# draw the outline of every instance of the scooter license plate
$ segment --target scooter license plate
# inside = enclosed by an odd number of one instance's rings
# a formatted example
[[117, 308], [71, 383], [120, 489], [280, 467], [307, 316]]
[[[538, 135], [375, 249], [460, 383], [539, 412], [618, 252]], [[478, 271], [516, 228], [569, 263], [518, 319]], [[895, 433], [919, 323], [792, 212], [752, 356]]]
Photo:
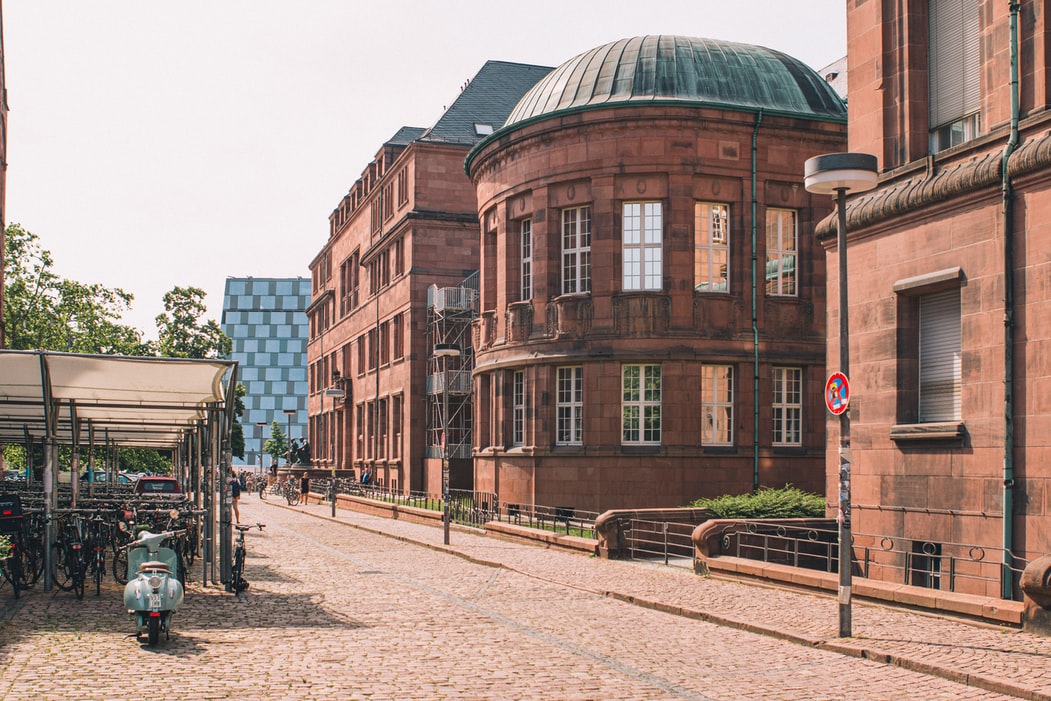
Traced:
[[154, 594], [148, 594], [148, 607], [151, 609], [156, 610], [160, 608], [161, 604], [161, 595], [158, 593]]

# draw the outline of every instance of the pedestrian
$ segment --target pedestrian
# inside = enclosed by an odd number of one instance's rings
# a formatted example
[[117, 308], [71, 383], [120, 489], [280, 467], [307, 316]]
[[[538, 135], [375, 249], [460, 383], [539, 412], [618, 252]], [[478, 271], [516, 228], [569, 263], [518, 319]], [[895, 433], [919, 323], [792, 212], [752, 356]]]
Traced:
[[241, 492], [241, 486], [240, 482], [236, 476], [233, 476], [230, 483], [231, 495], [231, 502], [236, 521], [236, 523], [240, 524], [239, 513], [239, 499]]

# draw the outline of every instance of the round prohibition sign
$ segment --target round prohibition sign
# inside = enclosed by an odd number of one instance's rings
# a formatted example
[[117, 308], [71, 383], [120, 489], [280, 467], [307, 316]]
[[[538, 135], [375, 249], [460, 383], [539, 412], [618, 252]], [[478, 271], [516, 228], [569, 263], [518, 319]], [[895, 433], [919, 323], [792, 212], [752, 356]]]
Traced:
[[825, 402], [829, 412], [835, 415], [840, 415], [844, 413], [849, 405], [850, 395], [850, 390], [848, 378], [841, 372], [836, 372], [828, 377], [825, 388]]

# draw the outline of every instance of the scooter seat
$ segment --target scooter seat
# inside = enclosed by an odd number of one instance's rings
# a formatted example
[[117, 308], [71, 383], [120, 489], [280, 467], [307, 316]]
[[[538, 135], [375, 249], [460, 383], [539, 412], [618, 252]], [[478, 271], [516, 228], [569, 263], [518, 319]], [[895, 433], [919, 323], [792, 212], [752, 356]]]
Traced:
[[160, 561], [147, 561], [140, 564], [138, 568], [138, 572], [155, 572], [165, 574], [170, 574], [169, 566], [165, 563]]

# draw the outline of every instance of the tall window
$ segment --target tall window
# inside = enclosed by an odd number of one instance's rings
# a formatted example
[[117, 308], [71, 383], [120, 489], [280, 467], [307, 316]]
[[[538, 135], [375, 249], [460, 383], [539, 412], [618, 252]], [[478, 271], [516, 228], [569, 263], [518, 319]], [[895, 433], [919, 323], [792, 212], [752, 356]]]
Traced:
[[391, 448], [391, 457], [398, 460], [401, 456], [402, 412], [403, 397], [400, 393], [392, 397], [392, 402], [391, 419], [392, 425]]
[[961, 420], [961, 314], [960, 293], [958, 288], [947, 291], [924, 295], [919, 298], [919, 421], [923, 423]]
[[706, 292], [727, 292], [729, 288], [728, 281], [729, 259], [729, 221], [727, 205], [707, 202], [696, 202], [695, 207], [695, 242], [694, 281], [696, 290]]
[[590, 206], [562, 210], [562, 294], [590, 292], [591, 286], [590, 246], [591, 240], [591, 213]]
[[658, 202], [626, 202], [623, 206], [623, 290], [660, 290], [662, 286], [662, 204]]
[[773, 395], [772, 399], [773, 419], [773, 445], [802, 445], [802, 369], [793, 367], [773, 367]]
[[976, 138], [979, 127], [979, 113], [981, 105], [980, 83], [979, 0], [928, 0], [928, 72], [931, 151], [936, 152]]
[[393, 316], [391, 320], [391, 326], [393, 353], [393, 359], [399, 359], [404, 357], [404, 349], [403, 314], [400, 313]]
[[378, 347], [380, 358], [380, 365], [388, 365], [390, 361], [389, 326], [389, 322], [384, 322], [379, 325]]
[[582, 445], [583, 403], [583, 368], [579, 366], [573, 367], [561, 367], [557, 369], [556, 422], [556, 445]]
[[728, 365], [703, 365], [702, 370], [702, 416], [701, 439], [702, 445], [731, 445], [733, 440], [733, 416], [734, 400], [733, 367]]
[[796, 212], [792, 210], [768, 208], [766, 219], [766, 294], [777, 296], [797, 296], [797, 251]]
[[661, 365], [623, 365], [622, 370], [622, 444], [659, 444], [661, 439]]
[[520, 300], [525, 301], [532, 298], [532, 222], [530, 218], [522, 221], [520, 225], [520, 241], [521, 249], [520, 253], [521, 265], [521, 277]]
[[525, 398], [524, 371], [517, 371], [513, 373], [512, 384], [512, 445], [516, 446], [520, 446], [524, 444], [525, 417]]

